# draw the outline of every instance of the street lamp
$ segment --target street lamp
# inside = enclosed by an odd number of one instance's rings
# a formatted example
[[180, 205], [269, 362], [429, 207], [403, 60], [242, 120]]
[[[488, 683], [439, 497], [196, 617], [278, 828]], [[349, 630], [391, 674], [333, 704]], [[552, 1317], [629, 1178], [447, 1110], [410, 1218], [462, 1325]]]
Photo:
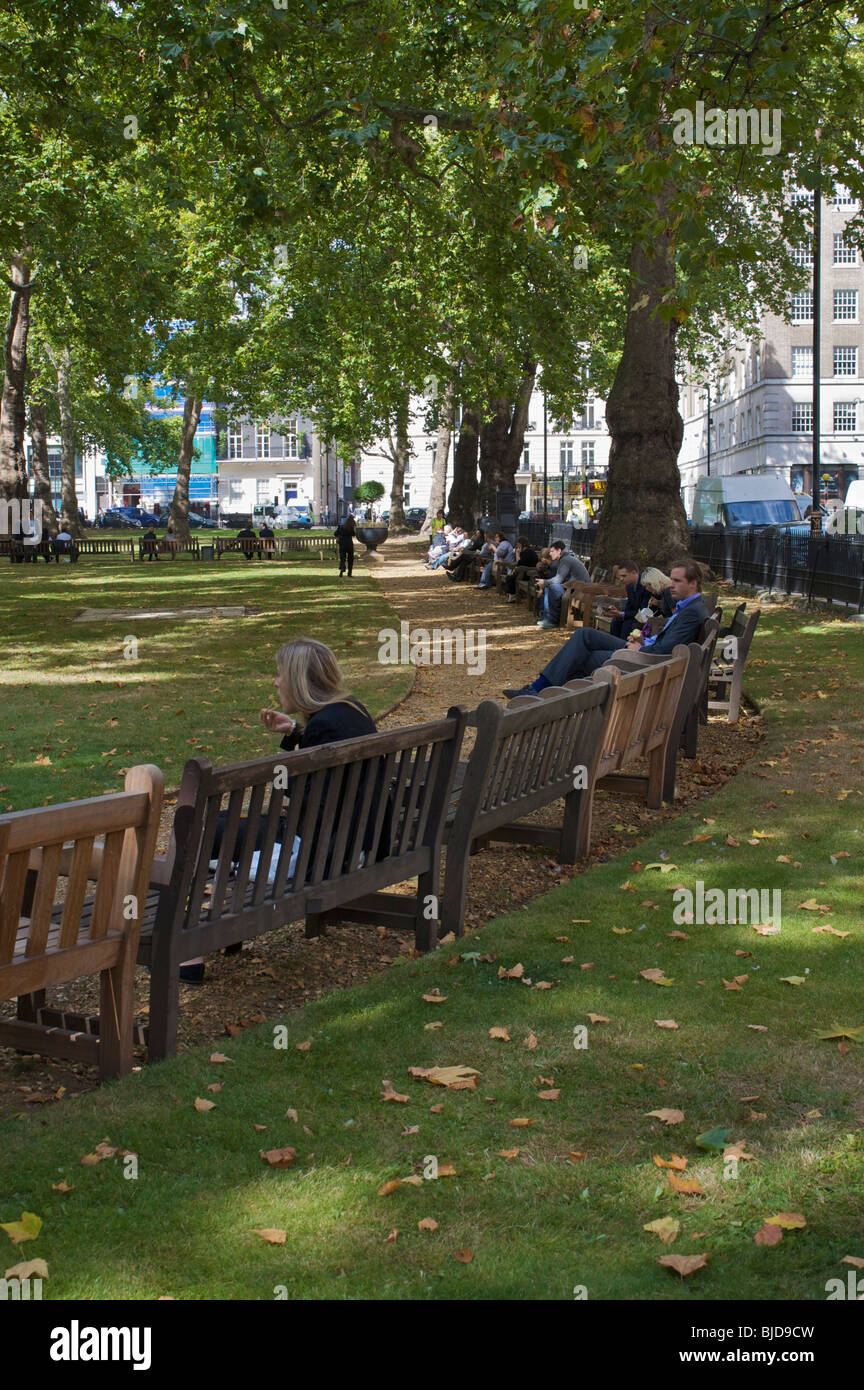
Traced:
[[[813, 431], [812, 442], [812, 493], [811, 534], [818, 535], [822, 533], [821, 482], [820, 476], [821, 458], [821, 262], [821, 159], [817, 157], [814, 189], [813, 240], [813, 307], [812, 364], [813, 387], [812, 418]], [[818, 129], [816, 135], [818, 140], [822, 134]]]
[[710, 477], [711, 473], [711, 428], [712, 424], [711, 411], [711, 406], [710, 383], [706, 382], [704, 385], [706, 391], [707, 401], [706, 407], [707, 423], [707, 472], [706, 476]]

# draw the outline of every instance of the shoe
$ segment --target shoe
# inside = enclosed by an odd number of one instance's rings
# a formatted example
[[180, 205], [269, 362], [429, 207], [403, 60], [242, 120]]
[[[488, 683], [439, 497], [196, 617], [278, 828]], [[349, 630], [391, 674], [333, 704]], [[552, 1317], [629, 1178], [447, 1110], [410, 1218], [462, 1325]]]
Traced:
[[489, 590], [492, 586], [487, 584], [477, 583], [474, 587], [479, 590]]
[[527, 686], [520, 689], [506, 689], [502, 691], [506, 699], [511, 699], [526, 695], [533, 695], [537, 693], [529, 686]]
[[540, 629], [549, 630], [556, 629], [558, 628], [558, 624], [545, 619], [543, 619], [536, 624]]
[[189, 965], [181, 965], [179, 971], [179, 978], [182, 982], [191, 983], [203, 983], [205, 976], [205, 962]]
[[508, 596], [507, 600], [506, 600], [508, 604], [513, 604], [518, 602], [517, 596]]
[[445, 575], [451, 582], [455, 582], [454, 575], [449, 571], [445, 571]]

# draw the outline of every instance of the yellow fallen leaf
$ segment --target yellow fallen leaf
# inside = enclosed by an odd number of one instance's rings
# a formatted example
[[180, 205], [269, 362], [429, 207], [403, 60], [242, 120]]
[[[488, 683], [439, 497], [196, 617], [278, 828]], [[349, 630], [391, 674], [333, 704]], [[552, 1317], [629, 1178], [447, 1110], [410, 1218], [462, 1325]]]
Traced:
[[667, 1020], [654, 1020], [656, 1026], [665, 1029], [677, 1030], [679, 1026], [676, 1021], [669, 1019]]
[[746, 1152], [746, 1140], [742, 1140], [727, 1146], [723, 1150], [722, 1157], [725, 1159], [735, 1159], [741, 1161], [755, 1161], [755, 1156]]
[[643, 1230], [656, 1234], [664, 1245], [669, 1245], [677, 1238], [680, 1228], [680, 1221], [670, 1217], [664, 1217], [643, 1225]]
[[214, 1102], [198, 1097], [196, 1097], [194, 1101], [194, 1109], [200, 1113], [208, 1112], [216, 1107]]
[[788, 977], [778, 977], [781, 983], [782, 981], [794, 986], [799, 986], [806, 982], [806, 977], [802, 976], [790, 976]]
[[771, 936], [780, 934], [781, 928], [773, 924], [750, 924], [752, 929], [759, 934], [763, 936]]
[[49, 1273], [47, 1264], [44, 1259], [37, 1258], [32, 1260], [20, 1263], [5, 1270], [3, 1278], [8, 1279], [15, 1278], [21, 1281], [32, 1278], [49, 1278]]
[[682, 1171], [686, 1169], [688, 1160], [684, 1157], [673, 1154], [669, 1160], [665, 1160], [659, 1155], [654, 1155], [653, 1160], [656, 1165], [661, 1168]]
[[669, 1183], [675, 1192], [685, 1195], [704, 1195], [704, 1191], [695, 1177], [690, 1179], [679, 1179], [674, 1172], [671, 1171], [666, 1173]]
[[788, 1230], [804, 1228], [807, 1224], [806, 1220], [803, 1215], [794, 1213], [782, 1212], [765, 1219], [765, 1224], [770, 1225], [776, 1225]]
[[210, 1056], [209, 1061], [213, 1064], [221, 1064], [229, 1062], [231, 1059], [220, 1052], [213, 1052]]
[[252, 1233], [258, 1236], [266, 1242], [275, 1245], [285, 1245], [287, 1238], [287, 1231], [276, 1228], [266, 1228], [256, 1229], [254, 1227]]
[[438, 1177], [448, 1177], [457, 1175], [457, 1171], [452, 1164], [443, 1163], [438, 1165], [437, 1172]]
[[607, 1023], [611, 1020], [606, 1016], [588, 1012], [587, 1016], [592, 1024]]
[[384, 1182], [378, 1190], [378, 1195], [383, 1196], [389, 1195], [401, 1187], [402, 1183], [402, 1179], [392, 1179]]
[[471, 1067], [458, 1066], [423, 1068], [409, 1067], [408, 1072], [417, 1079], [428, 1080], [431, 1084], [440, 1085], [453, 1090], [476, 1090], [476, 1078], [481, 1074]]
[[826, 904], [819, 904], [816, 899], [811, 897], [805, 901], [798, 904], [798, 909], [810, 911], [831, 911], [830, 906]]
[[439, 1223], [431, 1217], [423, 1217], [417, 1224], [419, 1230], [432, 1232], [439, 1228]]
[[424, 1025], [424, 1031], [435, 1031], [441, 1028], [444, 1024], [440, 1021], [433, 1021]]
[[525, 1127], [535, 1124], [534, 1118], [520, 1117], [509, 1120], [509, 1125], [512, 1127]]
[[509, 969], [502, 966], [498, 968], [498, 979], [508, 978], [513, 979], [521, 979], [524, 974], [524, 964], [518, 963], [513, 967]]
[[647, 1116], [656, 1118], [668, 1125], [680, 1124], [685, 1118], [684, 1112], [678, 1109], [665, 1108], [649, 1112], [645, 1112]]
[[494, 1040], [511, 1041], [509, 1033], [506, 1027], [500, 1026], [494, 1026], [489, 1029], [489, 1037]]
[[535, 1050], [538, 1045], [538, 1040], [535, 1034], [529, 1030], [529, 1033], [523, 1041], [523, 1045], [529, 1050]]
[[706, 1266], [711, 1253], [686, 1256], [670, 1255], [660, 1257], [658, 1262], [663, 1266], [673, 1269], [683, 1278]]
[[613, 934], [623, 935], [624, 934], [632, 934], [632, 929], [617, 927], [612, 927]]
[[411, 1174], [401, 1180], [402, 1185], [406, 1185], [416, 1187], [421, 1187], [423, 1184], [423, 1179], [419, 1175]]
[[395, 1091], [390, 1080], [383, 1080], [382, 1085], [384, 1088], [380, 1096], [380, 1100], [401, 1103], [409, 1103], [410, 1099], [408, 1095], [402, 1094]]
[[557, 1101], [560, 1095], [560, 1089], [554, 1089], [542, 1091], [538, 1093], [538, 1098], [545, 1101]]
[[52, 1190], [65, 1194], [73, 1190], [74, 1190], [75, 1184], [69, 1184], [65, 1178], [58, 1184], [52, 1184]]
[[519, 1147], [516, 1147], [499, 1151], [498, 1156], [507, 1159], [514, 1159], [518, 1157], [521, 1151]]
[[8, 1223], [0, 1223], [0, 1229], [4, 1230], [13, 1244], [17, 1245], [24, 1242], [36, 1239], [41, 1231], [43, 1220], [37, 1214], [23, 1211], [20, 1220]]
[[811, 932], [815, 934], [824, 933], [829, 934], [842, 939], [849, 937], [852, 932], [838, 930], [828, 923], [812, 927]]
[[441, 993], [436, 986], [431, 992], [422, 996], [423, 1001], [431, 1003], [438, 1003], [445, 1002], [448, 996], [441, 994]]

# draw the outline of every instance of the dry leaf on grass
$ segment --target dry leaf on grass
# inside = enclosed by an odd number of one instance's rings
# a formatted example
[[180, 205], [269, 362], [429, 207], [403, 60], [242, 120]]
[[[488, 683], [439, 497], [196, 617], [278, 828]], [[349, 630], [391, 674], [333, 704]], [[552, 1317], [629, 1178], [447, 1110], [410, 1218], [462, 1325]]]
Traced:
[[5, 1270], [3, 1278], [8, 1279], [15, 1278], [20, 1281], [32, 1278], [49, 1278], [48, 1264], [43, 1259], [37, 1258], [32, 1260], [20, 1263]]
[[433, 1021], [424, 1025], [424, 1031], [435, 1031], [443, 1027], [443, 1023], [440, 1021]]
[[207, 1112], [217, 1107], [214, 1102], [197, 1097], [194, 1099], [194, 1109], [201, 1113]]
[[682, 1171], [686, 1169], [688, 1161], [686, 1157], [679, 1156], [673, 1153], [669, 1160], [665, 1160], [659, 1155], [654, 1155], [653, 1160], [656, 1165], [661, 1168]]
[[510, 1042], [511, 1038], [506, 1027], [500, 1026], [493, 1026], [487, 1031], [490, 1039]]
[[771, 924], [751, 924], [751, 929], [763, 936], [771, 936], [780, 934], [781, 930], [779, 926]]
[[684, 1195], [704, 1195], [704, 1191], [699, 1184], [697, 1178], [685, 1179], [678, 1178], [674, 1172], [668, 1171], [667, 1176], [670, 1185], [676, 1193]]
[[526, 1127], [534, 1124], [535, 1122], [533, 1118], [521, 1117], [517, 1117], [508, 1122], [511, 1127]]
[[258, 1236], [266, 1242], [275, 1245], [285, 1245], [287, 1238], [287, 1231], [276, 1228], [263, 1228], [259, 1229], [253, 1229], [252, 1233]]
[[606, 1016], [601, 1015], [589, 1012], [586, 1016], [589, 1018], [589, 1022], [593, 1024], [605, 1023], [609, 1023], [610, 1019]]
[[288, 1146], [267, 1151], [259, 1151], [259, 1156], [270, 1166], [281, 1168], [286, 1168], [290, 1166], [296, 1155], [296, 1150], [292, 1147]]
[[685, 1256], [677, 1255], [667, 1255], [659, 1258], [658, 1263], [675, 1271], [683, 1278], [706, 1266], [711, 1252], [706, 1252], [705, 1254]]
[[662, 1029], [673, 1030], [678, 1030], [679, 1026], [675, 1020], [669, 1019], [665, 1020], [654, 1020], [655, 1025]]
[[570, 1151], [568, 1155], [568, 1160], [574, 1164], [585, 1160], [587, 1156], [586, 1152], [582, 1151]]
[[258, 1132], [266, 1132], [269, 1128], [268, 1126], [261, 1124], [253, 1123], [253, 1129]]
[[850, 936], [852, 932], [846, 931], [841, 931], [829, 924], [822, 924], [812, 928], [811, 932], [815, 934], [823, 933], [832, 935], [840, 939], [844, 939]]
[[22, 1211], [20, 1220], [7, 1223], [0, 1223], [0, 1229], [4, 1230], [13, 1244], [17, 1245], [24, 1242], [36, 1239], [40, 1233], [43, 1223], [42, 1217], [30, 1212]]
[[384, 1243], [394, 1243], [398, 1238], [399, 1232], [398, 1228], [392, 1228], [386, 1238]]
[[727, 1159], [732, 1158], [739, 1161], [756, 1161], [755, 1156], [746, 1152], [747, 1140], [741, 1140], [731, 1145], [727, 1145], [722, 1152], [722, 1158]]
[[538, 1098], [545, 1101], [557, 1101], [560, 1095], [560, 1089], [549, 1089], [538, 1093]]
[[498, 978], [521, 979], [524, 974], [524, 964], [518, 963], [513, 967], [509, 969], [501, 966], [498, 971]]
[[414, 1078], [428, 1080], [431, 1084], [438, 1085], [455, 1090], [476, 1090], [477, 1078], [481, 1073], [470, 1067], [455, 1065], [457, 1066], [424, 1068], [409, 1067], [408, 1071]]
[[538, 1045], [538, 1040], [535, 1034], [530, 1029], [528, 1035], [523, 1040], [523, 1045], [529, 1050], [535, 1050]]
[[73, 1184], [69, 1184], [65, 1178], [58, 1184], [52, 1184], [52, 1190], [65, 1194], [73, 1190], [75, 1185]]
[[[847, 1255], [841, 1258], [840, 1262], [849, 1264], [860, 1269], [864, 1269], [864, 1258]], [[9, 1275], [9, 1271], [7, 1271], [7, 1276]]]
[[311, 1049], [312, 1043], [312, 1039], [308, 1039], [295, 1044], [295, 1050], [305, 1052]]
[[756, 1245], [759, 1246], [769, 1247], [778, 1245], [783, 1239], [783, 1232], [780, 1226], [766, 1223], [756, 1232], [753, 1238]]
[[229, 1062], [231, 1059], [220, 1052], [213, 1052], [210, 1056], [209, 1061], [213, 1064], [223, 1064]]
[[378, 1196], [386, 1196], [399, 1189], [402, 1185], [402, 1180], [397, 1178], [385, 1181], [378, 1190]]
[[453, 1258], [459, 1262], [466, 1264], [472, 1262], [474, 1257], [474, 1252], [469, 1249], [458, 1249], [453, 1252]]
[[654, 1117], [668, 1125], [673, 1125], [681, 1123], [686, 1116], [682, 1110], [671, 1108], [664, 1108], [650, 1112], [645, 1112], [647, 1117]]
[[442, 1103], [438, 1103], [430, 1106], [429, 1109], [430, 1113], [438, 1114], [442, 1112], [444, 1107]]
[[498, 1156], [507, 1159], [514, 1159], [518, 1157], [521, 1151], [519, 1147], [516, 1147], [499, 1151]]
[[766, 1025], [748, 1024], [746, 1025], [750, 1030], [761, 1032], [766, 1031], [770, 1031]]
[[407, 1126], [402, 1129], [400, 1137], [407, 1137], [419, 1132], [419, 1125], [413, 1125], [411, 1126]]
[[643, 1225], [643, 1230], [656, 1234], [664, 1245], [669, 1245], [677, 1238], [680, 1228], [680, 1221], [670, 1217], [664, 1217]]
[[431, 1217], [423, 1217], [417, 1224], [419, 1230], [433, 1232], [439, 1228], [439, 1223]]
[[765, 1225], [775, 1225], [787, 1230], [800, 1229], [807, 1225], [806, 1219], [802, 1214], [794, 1213], [782, 1212], [765, 1219]]
[[298, 1120], [298, 1113], [296, 1109], [292, 1108], [288, 1108], [285, 1113], [285, 1117], [292, 1121], [296, 1123]]
[[436, 1003], [440, 1003], [445, 1002], [448, 996], [442, 994], [436, 986], [430, 993], [422, 995], [423, 1002]]
[[409, 1096], [395, 1091], [390, 1080], [384, 1079], [381, 1084], [384, 1088], [380, 1096], [381, 1101], [389, 1101], [399, 1103], [409, 1103]]

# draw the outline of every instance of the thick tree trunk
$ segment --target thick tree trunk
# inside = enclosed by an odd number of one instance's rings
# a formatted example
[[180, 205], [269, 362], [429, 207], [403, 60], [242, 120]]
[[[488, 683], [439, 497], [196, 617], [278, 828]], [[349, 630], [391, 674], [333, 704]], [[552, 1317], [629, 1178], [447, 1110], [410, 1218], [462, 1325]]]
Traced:
[[31, 400], [29, 409], [31, 442], [33, 447], [32, 468], [34, 479], [34, 502], [41, 505], [42, 530], [53, 536], [59, 528], [56, 514], [53, 504], [48, 460], [47, 437], [46, 408], [43, 401]]
[[631, 252], [628, 313], [622, 356], [607, 403], [606, 418], [612, 438], [608, 470], [607, 489], [591, 560], [606, 567], [627, 557], [666, 569], [688, 552], [686, 514], [680, 495], [678, 456], [683, 434], [675, 372], [676, 321], [661, 318], [660, 304], [676, 282], [672, 249], [668, 238], [661, 236], [654, 247], [635, 246]]
[[514, 398], [497, 398], [490, 402], [489, 414], [481, 432], [480, 449], [480, 489], [485, 501], [494, 509], [494, 493], [498, 490], [512, 490], [515, 486], [515, 474], [519, 470], [524, 448], [524, 439], [528, 421], [531, 397], [536, 378], [537, 362], [529, 359], [524, 365], [523, 373]]
[[478, 513], [478, 486], [477, 471], [478, 451], [481, 426], [479, 412], [471, 407], [463, 408], [459, 438], [454, 453], [454, 475], [448, 502], [448, 518], [450, 522], [470, 529], [474, 527]]
[[410, 400], [407, 396], [400, 407], [396, 423], [396, 436], [395, 443], [391, 442], [391, 456], [393, 468], [388, 529], [391, 534], [407, 531], [404, 509], [404, 495], [405, 473], [410, 456], [409, 425]]
[[436, 442], [427, 515], [421, 530], [424, 534], [430, 531], [438, 510], [444, 509], [446, 498], [446, 479], [452, 435], [453, 383], [448, 382], [442, 397]]
[[80, 535], [79, 508], [75, 482], [75, 462], [76, 446], [74, 418], [70, 386], [71, 354], [68, 347], [63, 347], [53, 358], [57, 376], [57, 396], [61, 433], [61, 524], [73, 537]]
[[27, 341], [30, 323], [30, 289], [29, 254], [26, 250], [12, 258], [10, 276], [13, 287], [10, 296], [10, 306], [4, 338], [4, 369], [2, 395], [0, 402], [0, 498], [8, 500], [25, 498], [27, 492], [27, 468], [24, 441], [26, 422], [26, 394]]
[[180, 447], [178, 455], [177, 479], [171, 504], [169, 520], [175, 535], [182, 540], [189, 539], [189, 493], [191, 466], [194, 449], [194, 439], [203, 407], [203, 399], [193, 395], [186, 395], [184, 402], [184, 409]]

